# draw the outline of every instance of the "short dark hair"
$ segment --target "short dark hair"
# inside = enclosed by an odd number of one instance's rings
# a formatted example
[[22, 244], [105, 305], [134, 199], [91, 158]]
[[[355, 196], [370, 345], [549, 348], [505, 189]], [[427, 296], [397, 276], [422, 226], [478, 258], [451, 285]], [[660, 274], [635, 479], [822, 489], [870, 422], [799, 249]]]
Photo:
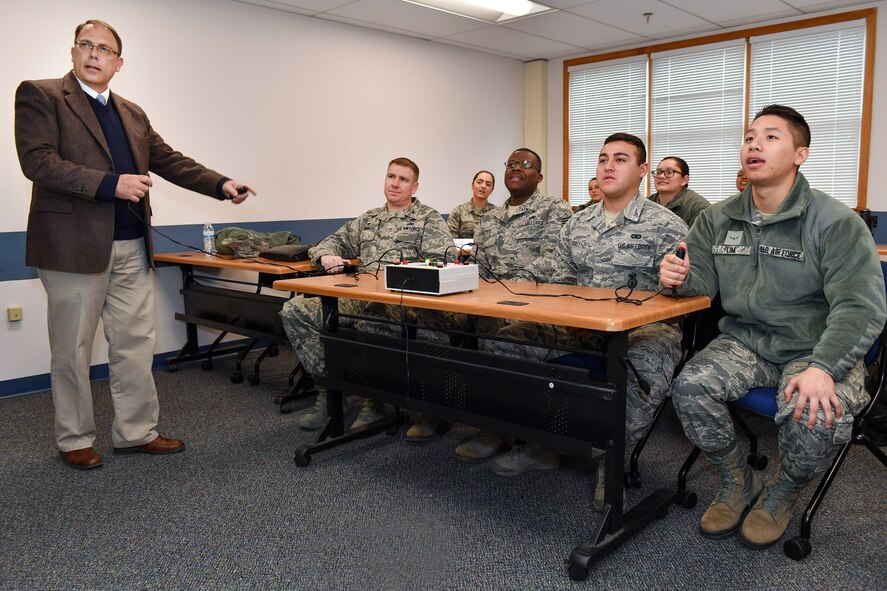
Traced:
[[804, 117], [794, 109], [787, 106], [776, 104], [772, 104], [764, 107], [755, 115], [753, 121], [763, 116], [768, 115], [776, 116], [786, 121], [795, 142], [796, 146], [809, 147], [811, 140], [811, 135], [810, 128]]
[[408, 158], [404, 157], [399, 157], [390, 161], [388, 166], [397, 165], [407, 167], [411, 169], [415, 173], [415, 177], [414, 182], [417, 182], [419, 179], [419, 168], [417, 164]]
[[492, 183], [494, 188], [495, 186], [495, 176], [491, 172], [484, 170], [479, 170], [474, 176], [472, 180], [472, 183], [476, 180], [481, 173], [485, 173], [490, 175], [492, 179]]
[[660, 162], [671, 159], [677, 162], [681, 171], [681, 176], [686, 176], [690, 174], [688, 163], [680, 157], [672, 156], [667, 156], [662, 158]]
[[74, 41], [76, 42], [79, 35], [83, 28], [88, 25], [100, 26], [108, 30], [113, 36], [118, 44], [117, 53], [118, 57], [122, 56], [122, 41], [120, 36], [112, 26], [106, 22], [98, 19], [89, 19], [76, 27]]
[[529, 148], [524, 147], [516, 149], [511, 153], [522, 151], [530, 153], [536, 158], [538, 165], [537, 171], [542, 172], [542, 160], [541, 156], [533, 150]]
[[647, 153], [644, 143], [641, 139], [634, 135], [626, 133], [615, 133], [608, 136], [604, 142], [604, 145], [612, 142], [621, 141], [631, 144], [637, 149], [637, 155], [638, 163], [641, 164], [645, 163], [647, 159]]

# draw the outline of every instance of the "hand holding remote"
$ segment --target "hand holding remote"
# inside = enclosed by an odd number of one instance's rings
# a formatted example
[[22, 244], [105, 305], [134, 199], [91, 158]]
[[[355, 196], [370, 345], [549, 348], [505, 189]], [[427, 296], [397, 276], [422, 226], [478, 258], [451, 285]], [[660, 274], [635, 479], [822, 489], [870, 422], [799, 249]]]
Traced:
[[255, 195], [256, 191], [248, 184], [230, 178], [224, 185], [222, 191], [226, 199], [238, 204], [244, 201], [251, 195]]
[[674, 254], [669, 253], [664, 256], [660, 262], [660, 284], [665, 288], [672, 288], [673, 296], [677, 287], [681, 286], [684, 282], [688, 273], [690, 264], [687, 247], [685, 243], [681, 242], [676, 250]]
[[[677, 248], [675, 255], [681, 260], [684, 260], [686, 256], [686, 249], [682, 245]], [[672, 297], [678, 297], [676, 290], [676, 287], [672, 287]]]

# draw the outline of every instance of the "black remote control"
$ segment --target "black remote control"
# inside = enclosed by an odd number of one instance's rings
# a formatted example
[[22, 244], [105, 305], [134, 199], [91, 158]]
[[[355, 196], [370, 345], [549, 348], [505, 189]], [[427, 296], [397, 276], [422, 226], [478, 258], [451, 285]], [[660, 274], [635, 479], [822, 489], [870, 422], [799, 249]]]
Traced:
[[[244, 194], [248, 192], [248, 187], [244, 185], [241, 185], [236, 188], [237, 197]], [[225, 199], [230, 200], [231, 200], [235, 197], [226, 193], [225, 195]]]
[[[679, 259], [684, 260], [686, 255], [686, 251], [683, 247], [679, 247], [675, 254]], [[672, 293], [672, 297], [676, 298], [678, 295], [674, 287], [671, 289]]]

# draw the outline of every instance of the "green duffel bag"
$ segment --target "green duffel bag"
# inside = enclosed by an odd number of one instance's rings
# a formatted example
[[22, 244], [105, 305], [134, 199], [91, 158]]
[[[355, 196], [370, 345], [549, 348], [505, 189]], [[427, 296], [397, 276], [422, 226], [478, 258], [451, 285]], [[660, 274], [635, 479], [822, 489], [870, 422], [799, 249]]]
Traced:
[[261, 252], [271, 247], [289, 244], [300, 244], [300, 238], [287, 231], [263, 232], [237, 227], [231, 227], [218, 231], [215, 236], [215, 243], [217, 251], [221, 254], [232, 254], [237, 258], [250, 258], [258, 256]]

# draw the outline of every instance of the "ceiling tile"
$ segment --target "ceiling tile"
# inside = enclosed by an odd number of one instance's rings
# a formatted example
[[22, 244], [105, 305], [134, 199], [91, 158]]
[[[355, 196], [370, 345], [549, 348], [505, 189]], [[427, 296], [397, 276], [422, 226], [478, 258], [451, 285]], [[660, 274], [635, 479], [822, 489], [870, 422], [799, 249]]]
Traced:
[[349, 4], [328, 11], [324, 14], [384, 27], [388, 29], [396, 29], [413, 32], [419, 36], [431, 38], [446, 37], [484, 28], [487, 24], [477, 20], [462, 17], [397, 0], [358, 0]]
[[521, 56], [526, 60], [560, 52], [576, 51], [580, 48], [571, 45], [497, 26], [493, 26], [477, 31], [473, 31], [448, 37], [448, 39], [469, 44], [473, 46], [501, 51]]
[[[661, 38], [668, 35], [676, 35], [706, 27], [711, 30], [711, 23], [684, 11], [655, 0], [602, 0], [594, 3], [570, 8], [569, 12], [651, 39]], [[649, 23], [643, 14], [651, 13]]]
[[330, 10], [354, 1], [352, 0], [235, 0], [233, 1], [249, 4], [264, 6], [295, 13], [311, 15]]
[[562, 9], [566, 9], [581, 5], [594, 3], [600, 0], [533, 0], [539, 3], [553, 8]]
[[629, 32], [619, 29], [566, 12], [559, 11], [531, 18], [518, 20], [502, 26], [591, 50], [603, 49], [617, 45], [625, 45], [642, 42], [644, 38]]
[[744, 23], [759, 22], [763, 20], [773, 20], [786, 17], [799, 16], [803, 13], [780, 1], [768, 0], [742, 0], [742, 2], [712, 2], [708, 0], [669, 0], [669, 4], [701, 18], [724, 27], [729, 27]]
[[871, 2], [864, 2], [857, 0], [782, 0], [787, 4], [805, 12], [829, 10], [839, 8], [860, 6], [866, 4], [871, 4]]
[[391, 27], [379, 24], [366, 22], [358, 20], [348, 17], [340, 16], [328, 13], [319, 13], [314, 16], [323, 20], [336, 22], [368, 29], [385, 32], [397, 35], [412, 37], [424, 40], [429, 40], [429, 35], [413, 31]]

